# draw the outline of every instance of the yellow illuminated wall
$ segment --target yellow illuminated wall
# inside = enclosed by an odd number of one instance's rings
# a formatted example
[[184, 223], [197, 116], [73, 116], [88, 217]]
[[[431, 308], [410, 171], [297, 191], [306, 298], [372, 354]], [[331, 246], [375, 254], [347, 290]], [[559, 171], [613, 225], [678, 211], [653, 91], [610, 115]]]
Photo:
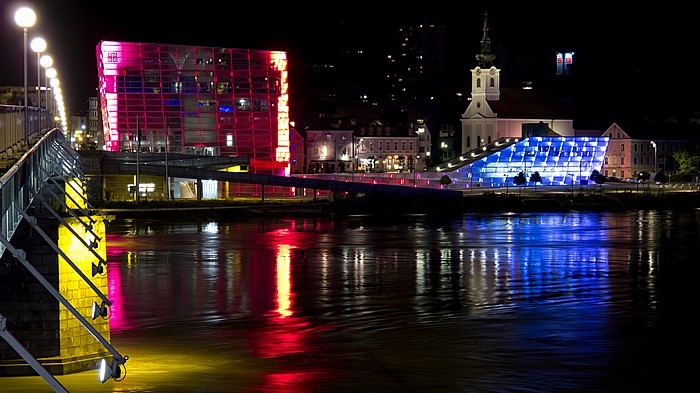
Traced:
[[[58, 239], [58, 247], [71, 261], [95, 286], [102, 293], [107, 296], [108, 290], [107, 286], [106, 265], [103, 273], [92, 277], [92, 264], [99, 265], [99, 258], [94, 254], [77, 238], [76, 233], [88, 244], [92, 243], [96, 236], [102, 239], [94, 250], [102, 260], [106, 260], [105, 226], [103, 216], [93, 216], [92, 232], [83, 224], [75, 218], [70, 217], [65, 220], [75, 234], [64, 225], [59, 226]], [[92, 320], [91, 313], [92, 303], [101, 304], [102, 299], [63, 257], [59, 254], [59, 280], [58, 289], [61, 295], [109, 342], [110, 338], [109, 321], [101, 317]], [[59, 303], [60, 343], [60, 356], [65, 359], [75, 359], [76, 361], [105, 356], [108, 352], [104, 347], [74, 316], [66, 307]], [[85, 222], [89, 221], [87, 217], [82, 217]]]
[[87, 196], [82, 181], [78, 179], [69, 179], [66, 183], [64, 188], [67, 196], [65, 201], [69, 209], [87, 209], [87, 201], [86, 203]]

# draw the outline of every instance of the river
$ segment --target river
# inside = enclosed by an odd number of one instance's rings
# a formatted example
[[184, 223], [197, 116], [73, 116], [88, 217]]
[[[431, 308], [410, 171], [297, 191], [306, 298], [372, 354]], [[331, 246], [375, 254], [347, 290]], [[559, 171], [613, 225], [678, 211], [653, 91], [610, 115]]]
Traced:
[[[71, 392], [636, 392], [678, 391], [694, 382], [692, 364], [697, 333], [693, 321], [700, 220], [698, 211], [559, 212], [555, 213], [467, 214], [455, 217], [409, 216], [401, 217], [353, 216], [342, 218], [255, 218], [190, 221], [120, 218], [109, 223], [107, 241], [111, 344], [126, 357], [124, 380], [98, 384], [96, 370], [56, 377]], [[2, 392], [52, 391], [40, 377], [11, 377]]]

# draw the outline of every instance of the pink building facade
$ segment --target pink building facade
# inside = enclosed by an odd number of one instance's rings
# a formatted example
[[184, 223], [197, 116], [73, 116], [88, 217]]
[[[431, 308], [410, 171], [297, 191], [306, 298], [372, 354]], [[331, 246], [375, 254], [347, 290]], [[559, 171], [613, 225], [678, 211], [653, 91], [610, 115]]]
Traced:
[[260, 50], [126, 42], [101, 41], [97, 46], [97, 60], [99, 79], [99, 94], [104, 132], [104, 150], [132, 152], [166, 152], [218, 156], [250, 157], [249, 173], [286, 176], [290, 175], [290, 142], [287, 61], [287, 52]]

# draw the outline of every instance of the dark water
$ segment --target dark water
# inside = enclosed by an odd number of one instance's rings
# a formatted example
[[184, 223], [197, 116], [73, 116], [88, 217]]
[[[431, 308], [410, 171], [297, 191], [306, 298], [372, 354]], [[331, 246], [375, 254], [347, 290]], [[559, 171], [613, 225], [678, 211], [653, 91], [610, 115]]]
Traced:
[[658, 392], [687, 391], [695, 380], [697, 330], [695, 323], [700, 213], [650, 212], [616, 213], [551, 213], [467, 215], [448, 220], [416, 216], [396, 220], [362, 217], [343, 219], [262, 219], [233, 222], [178, 223], [138, 220], [114, 220], [108, 228], [108, 267], [112, 344], [121, 354], [129, 356], [124, 380], [97, 384], [94, 373], [59, 378], [70, 391], [159, 392]]

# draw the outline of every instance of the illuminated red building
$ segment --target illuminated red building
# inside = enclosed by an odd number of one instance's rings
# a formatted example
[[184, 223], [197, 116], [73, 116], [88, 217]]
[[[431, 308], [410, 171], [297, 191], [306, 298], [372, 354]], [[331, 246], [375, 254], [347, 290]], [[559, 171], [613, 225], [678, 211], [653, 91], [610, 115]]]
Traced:
[[97, 47], [97, 58], [104, 138], [104, 151], [134, 152], [139, 145], [142, 152], [166, 152], [218, 156], [250, 157], [249, 173], [287, 176], [290, 171], [289, 113], [286, 52], [277, 51], [144, 43], [101, 41]]

